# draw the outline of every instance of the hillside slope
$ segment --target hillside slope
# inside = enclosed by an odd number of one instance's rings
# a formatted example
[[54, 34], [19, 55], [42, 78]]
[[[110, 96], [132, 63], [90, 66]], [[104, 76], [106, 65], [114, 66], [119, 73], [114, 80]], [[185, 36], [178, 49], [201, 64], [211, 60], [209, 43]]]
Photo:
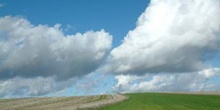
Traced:
[[107, 106], [100, 109], [98, 110], [220, 110], [220, 95], [216, 93], [213, 94], [209, 93], [134, 93], [132, 94], [126, 94], [129, 98], [129, 99], [111, 106]]
[[102, 106], [116, 103], [124, 100], [128, 98], [124, 96], [119, 94], [113, 94], [111, 95], [104, 95], [90, 96], [86, 96], [68, 97], [54, 97], [36, 98], [29, 98], [11, 99], [1, 99], [0, 102], [0, 109], [3, 110], [69, 110], [88, 109], [97, 109], [97, 108]]

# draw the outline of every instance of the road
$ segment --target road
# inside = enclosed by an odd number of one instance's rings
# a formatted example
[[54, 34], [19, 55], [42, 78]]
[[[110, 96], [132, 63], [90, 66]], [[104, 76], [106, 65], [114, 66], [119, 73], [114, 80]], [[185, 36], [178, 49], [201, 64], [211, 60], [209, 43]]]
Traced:
[[119, 94], [112, 94], [108, 95], [104, 95], [88, 96], [84, 96], [66, 97], [53, 97], [35, 98], [29, 98], [11, 99], [1, 99], [0, 102], [0, 109], [3, 110], [71, 110], [90, 109], [94, 109], [99, 107], [116, 103], [127, 99], [127, 97], [123, 95]]

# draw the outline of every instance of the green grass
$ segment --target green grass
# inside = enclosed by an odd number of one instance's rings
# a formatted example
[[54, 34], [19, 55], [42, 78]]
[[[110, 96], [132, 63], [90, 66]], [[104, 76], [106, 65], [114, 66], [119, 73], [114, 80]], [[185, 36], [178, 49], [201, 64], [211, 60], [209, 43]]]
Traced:
[[129, 97], [129, 99], [114, 105], [110, 105], [102, 108], [99, 110], [220, 110], [220, 95], [202, 95], [182, 94], [176, 94], [156, 93], [135, 93], [133, 94], [127, 94], [125, 95]]

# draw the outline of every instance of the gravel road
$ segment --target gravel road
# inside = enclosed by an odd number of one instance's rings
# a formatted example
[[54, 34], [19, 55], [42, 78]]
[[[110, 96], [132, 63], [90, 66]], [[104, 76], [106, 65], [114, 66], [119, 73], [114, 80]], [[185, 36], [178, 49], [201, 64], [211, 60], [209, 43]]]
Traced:
[[103, 95], [89, 96], [85, 96], [67, 97], [54, 97], [36, 98], [29, 98], [11, 99], [1, 99], [0, 102], [0, 109], [3, 110], [73, 110], [90, 109], [94, 109], [98, 108], [102, 106], [108, 105], [123, 101], [123, 100], [127, 99], [127, 97], [123, 95], [119, 94], [111, 94], [109, 95]]

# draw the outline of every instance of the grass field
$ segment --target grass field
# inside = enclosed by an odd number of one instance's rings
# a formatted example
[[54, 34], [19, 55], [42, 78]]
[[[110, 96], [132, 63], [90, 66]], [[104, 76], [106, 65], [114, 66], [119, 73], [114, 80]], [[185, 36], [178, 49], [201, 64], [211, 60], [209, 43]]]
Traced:
[[135, 93], [133, 94], [127, 94], [125, 95], [129, 97], [129, 99], [114, 105], [110, 105], [100, 109], [101, 110], [220, 110], [220, 95], [211, 95], [187, 94], [178, 94], [158, 93]]

